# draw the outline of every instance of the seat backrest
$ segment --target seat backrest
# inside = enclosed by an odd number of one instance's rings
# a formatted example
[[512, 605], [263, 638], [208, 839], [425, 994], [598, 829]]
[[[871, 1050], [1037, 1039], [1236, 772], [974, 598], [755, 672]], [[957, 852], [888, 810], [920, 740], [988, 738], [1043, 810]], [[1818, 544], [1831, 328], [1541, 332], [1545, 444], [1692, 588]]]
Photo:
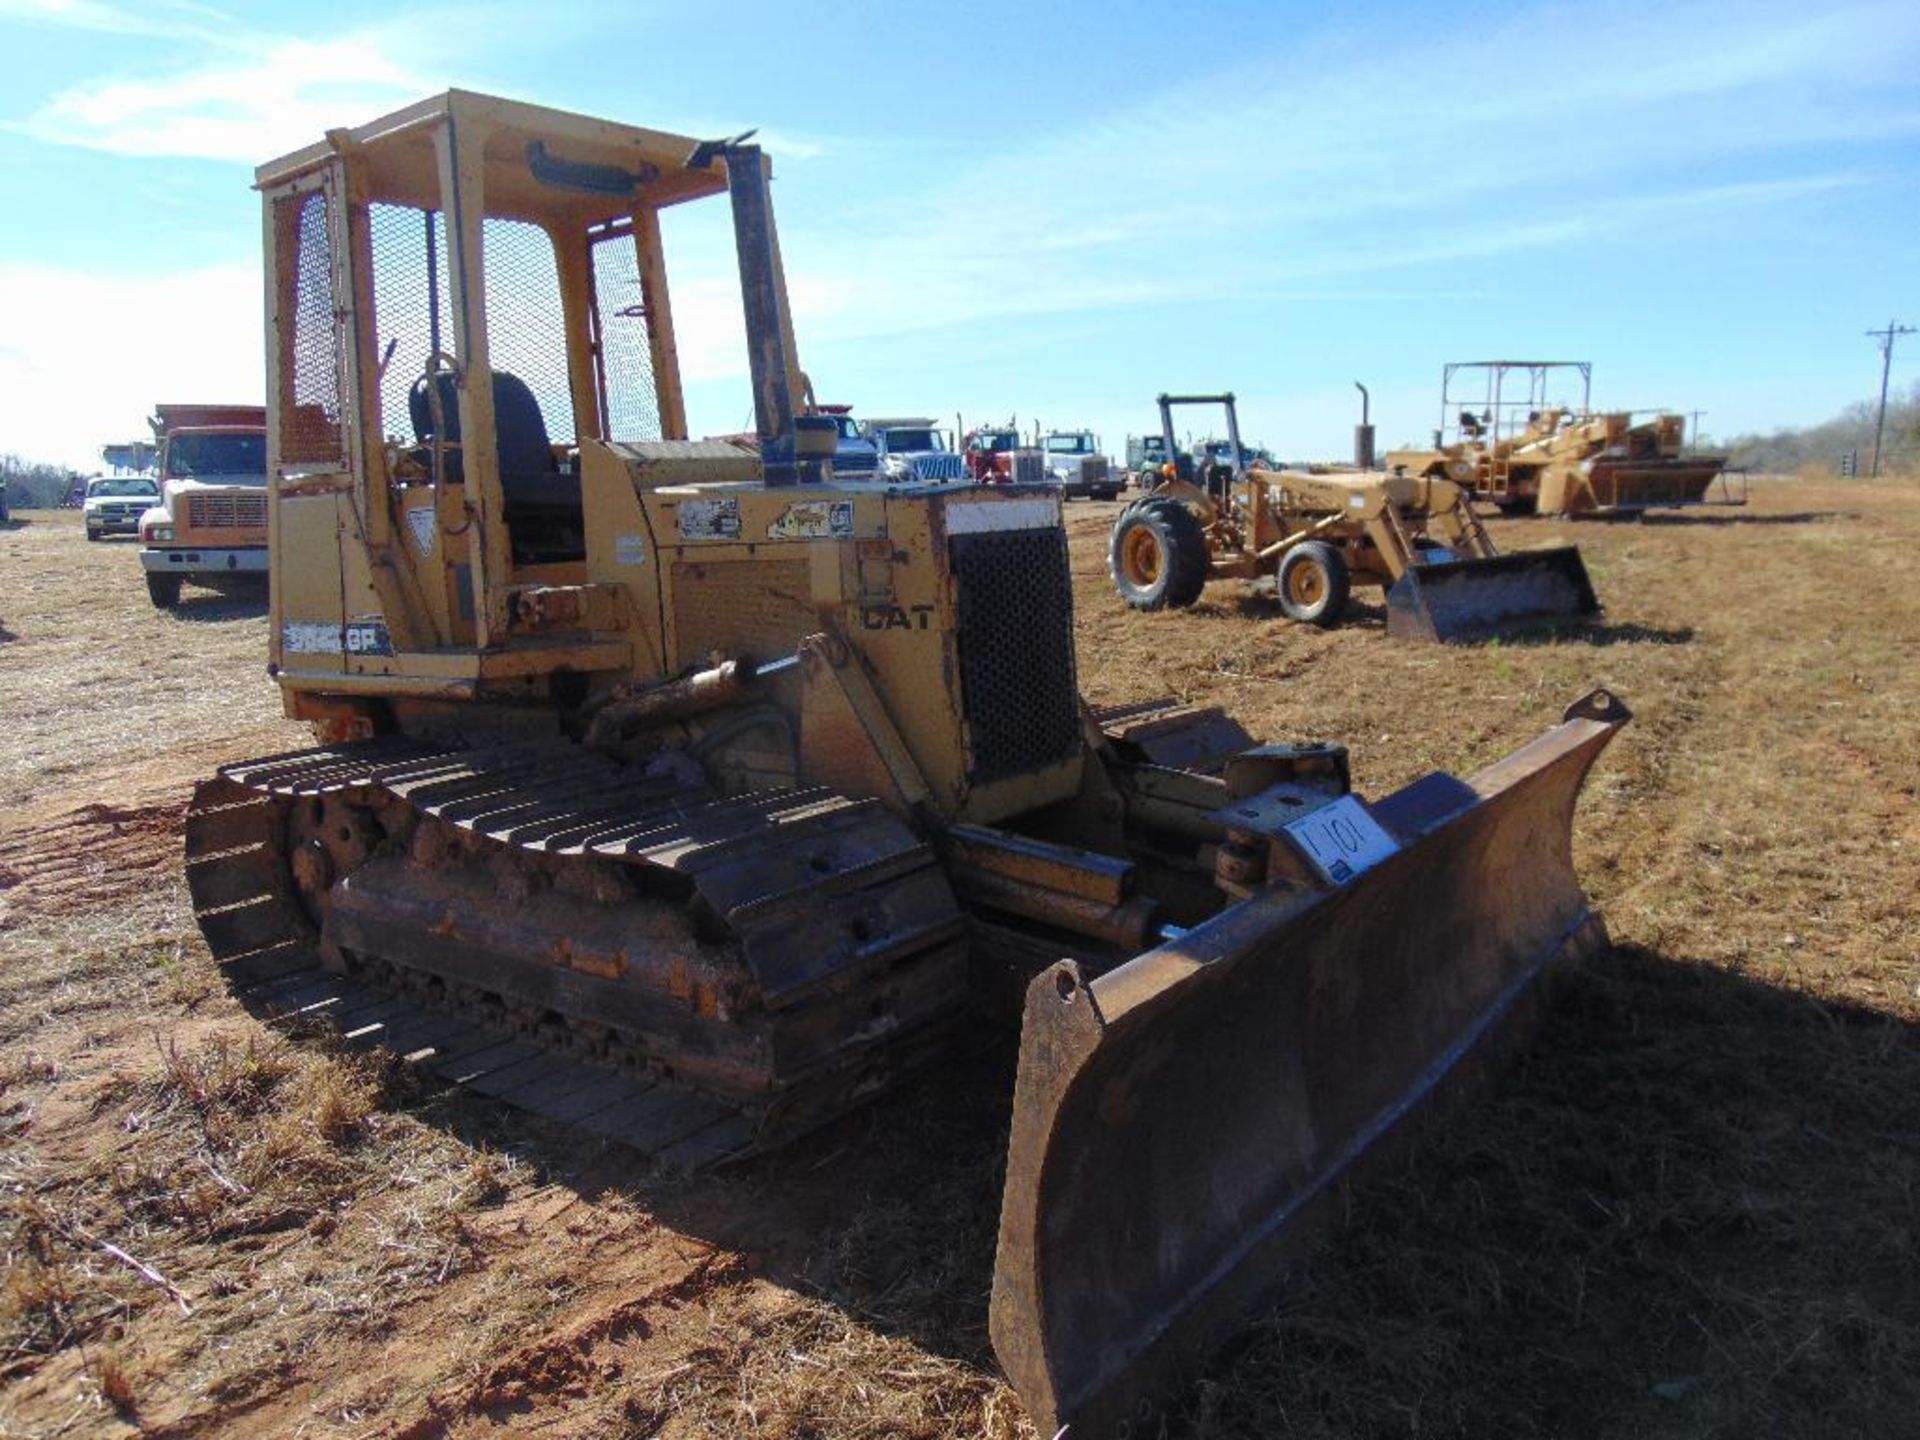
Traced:
[[[492, 374], [499, 470], [503, 475], [555, 473], [557, 467], [539, 404], [524, 381], [509, 372], [495, 370]], [[436, 386], [446, 432], [441, 437], [445, 443], [458, 443], [461, 433], [455, 376], [445, 371], [416, 380], [408, 395], [409, 417], [417, 440], [423, 445], [433, 441], [433, 411], [427, 385]]]

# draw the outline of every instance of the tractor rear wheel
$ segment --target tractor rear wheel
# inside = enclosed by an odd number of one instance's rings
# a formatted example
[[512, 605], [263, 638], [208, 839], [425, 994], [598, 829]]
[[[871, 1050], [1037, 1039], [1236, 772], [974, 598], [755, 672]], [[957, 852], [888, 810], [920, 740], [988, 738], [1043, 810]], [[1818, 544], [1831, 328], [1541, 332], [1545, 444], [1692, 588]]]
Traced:
[[1144, 610], [1187, 607], [1197, 600], [1205, 584], [1210, 564], [1206, 536], [1191, 511], [1177, 501], [1163, 499], [1138, 502], [1127, 507], [1116, 520], [1110, 540], [1109, 572], [1120, 597], [1133, 609]]
[[1345, 560], [1336, 548], [1320, 541], [1306, 541], [1289, 550], [1280, 563], [1277, 580], [1280, 605], [1289, 619], [1328, 628], [1337, 624], [1345, 608], [1350, 588], [1350, 576]]

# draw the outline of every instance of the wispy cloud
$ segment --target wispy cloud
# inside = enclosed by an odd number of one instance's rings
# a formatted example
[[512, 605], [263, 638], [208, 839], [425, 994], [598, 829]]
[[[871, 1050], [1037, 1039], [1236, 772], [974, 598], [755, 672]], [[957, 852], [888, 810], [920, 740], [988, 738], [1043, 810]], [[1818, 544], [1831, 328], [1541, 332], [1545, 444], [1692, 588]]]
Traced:
[[[799, 103], [769, 95], [766, 143], [783, 175], [806, 174], [778, 191], [788, 276], [804, 349], [849, 357], [873, 340], [920, 335], [914, 354], [992, 325], [1021, 340], [1150, 310], [1219, 301], [1278, 306], [1301, 298], [1446, 295], [1478, 282], [1453, 272], [1497, 257], [1580, 252], [1596, 242], [1647, 246], [1648, 264], [1666, 264], [1696, 234], [1881, 181], [1861, 147], [1920, 136], [1910, 58], [1920, 52], [1920, 9], [1907, 0], [1831, 0], [1818, 8], [1760, 0], [1630, 0], [1605, 12], [1563, 4], [1355, 19], [1145, 93], [1137, 85], [1103, 109], [1050, 112], [997, 128], [994, 149], [967, 152], [957, 138], [924, 164], [878, 121], [873, 135], [830, 133]], [[530, 0], [477, 0], [513, 23], [480, 24], [469, 7], [328, 30], [313, 11], [309, 38], [270, 30], [189, 0], [0, 0], [0, 20], [160, 39], [138, 69], [69, 83], [20, 125], [41, 139], [123, 155], [253, 162], [440, 89], [452, 74], [517, 73], [495, 38], [523, 32]], [[735, 377], [745, 356], [724, 208], [697, 206], [668, 218], [669, 253], [683, 361], [692, 382]], [[5, 310], [36, 282], [0, 274], [0, 308], [15, 335], [62, 325], [52, 312]], [[221, 303], [247, 318], [257, 369], [257, 293], [249, 283]], [[627, 118], [716, 135], [731, 127], [639, 112]], [[575, 97], [528, 75], [529, 98], [568, 106]], [[203, 302], [237, 276], [206, 273], [194, 282]], [[723, 108], [753, 124], [753, 100], [730, 96]], [[54, 288], [82, 305], [85, 276]], [[628, 12], [610, 7], [592, 23], [613, 28]], [[553, 25], [585, 27], [573, 11]], [[891, 164], [859, 163], [885, 149]]]
[[125, 155], [249, 161], [308, 142], [346, 117], [370, 118], [429, 91], [433, 86], [390, 58], [387, 48], [371, 38], [351, 36], [329, 41], [267, 40], [232, 60], [173, 76], [94, 82], [58, 93], [23, 126], [37, 138]]
[[0, 0], [0, 19], [109, 34], [177, 39], [224, 48], [234, 43], [235, 17], [208, 6], [176, 0], [149, 0], [136, 8], [112, 3], [108, 0]]
[[894, 192], [864, 213], [815, 218], [802, 206], [783, 209], [792, 273], [811, 276], [814, 289], [794, 297], [808, 337], [834, 341], [1063, 311], [1281, 295], [1299, 283], [1554, 248], [1649, 226], [1743, 215], [1867, 181], [1863, 173], [1823, 171], [1812, 147], [1920, 134], [1911, 104], [1884, 104], [1886, 86], [1909, 85], [1891, 55], [1920, 53], [1920, 8], [1875, 3], [1761, 13], [1753, 6], [1714, 3], [1610, 12], [1603, 28], [1583, 9], [1532, 9], [1466, 32], [1439, 14], [1424, 33], [1352, 32], [1305, 40], [1293, 54], [1253, 56], [1207, 77], [1066, 128], [1051, 127], [936, 184]]
[[128, 156], [193, 158], [251, 162], [310, 141], [330, 127], [369, 119], [438, 88], [400, 56], [429, 53], [439, 62], [453, 62], [444, 48], [425, 52], [408, 37], [433, 24], [433, 16], [422, 11], [375, 26], [345, 29], [312, 39], [257, 27], [239, 16], [185, 0], [152, 0], [137, 7], [100, 0], [0, 0], [0, 18], [88, 31], [177, 42], [146, 55], [138, 72], [98, 75], [61, 89], [15, 128], [41, 140]]

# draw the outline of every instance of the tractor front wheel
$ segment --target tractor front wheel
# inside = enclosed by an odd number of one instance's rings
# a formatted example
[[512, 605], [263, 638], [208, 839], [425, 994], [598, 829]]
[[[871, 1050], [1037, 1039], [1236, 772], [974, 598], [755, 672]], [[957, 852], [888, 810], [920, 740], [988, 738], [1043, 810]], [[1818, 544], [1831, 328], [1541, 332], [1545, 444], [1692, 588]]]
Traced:
[[1319, 541], [1302, 542], [1287, 552], [1280, 563], [1277, 580], [1279, 600], [1284, 613], [1292, 620], [1330, 628], [1338, 623], [1346, 605], [1350, 587], [1349, 571], [1344, 559], [1336, 548]]
[[1210, 563], [1206, 537], [1192, 512], [1177, 501], [1138, 502], [1125, 508], [1116, 520], [1110, 542], [1110, 575], [1121, 598], [1133, 609], [1144, 610], [1187, 607], [1196, 601], [1204, 588]]

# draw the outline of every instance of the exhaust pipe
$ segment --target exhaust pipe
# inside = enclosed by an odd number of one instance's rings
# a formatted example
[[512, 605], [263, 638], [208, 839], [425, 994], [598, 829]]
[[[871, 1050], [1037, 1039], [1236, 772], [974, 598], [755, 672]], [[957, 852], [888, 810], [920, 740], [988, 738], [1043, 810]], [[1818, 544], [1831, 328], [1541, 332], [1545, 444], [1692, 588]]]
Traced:
[[732, 212], [743, 301], [757, 433], [765, 481], [770, 486], [792, 486], [799, 480], [793, 379], [786, 341], [785, 295], [780, 279], [770, 193], [762, 148], [747, 142], [753, 131], [730, 140], [703, 142], [688, 156], [687, 169], [709, 169], [716, 158], [724, 161]]
[[1354, 429], [1354, 463], [1360, 470], [1371, 470], [1375, 468], [1375, 429], [1370, 420], [1370, 395], [1367, 387], [1356, 380], [1354, 384], [1362, 396], [1362, 411], [1361, 422]]

